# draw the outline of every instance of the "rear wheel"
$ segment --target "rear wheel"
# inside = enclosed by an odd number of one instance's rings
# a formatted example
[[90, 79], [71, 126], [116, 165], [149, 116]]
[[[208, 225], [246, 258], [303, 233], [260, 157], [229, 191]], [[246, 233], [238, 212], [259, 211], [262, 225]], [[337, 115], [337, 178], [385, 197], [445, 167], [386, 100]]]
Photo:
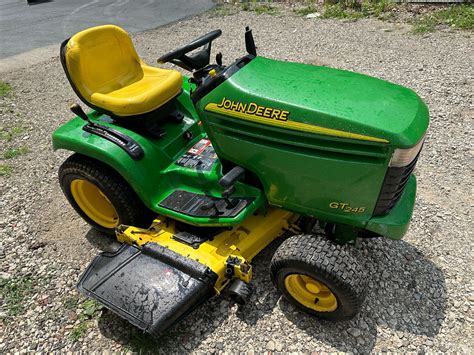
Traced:
[[270, 268], [273, 282], [277, 288], [289, 302], [308, 313], [329, 320], [345, 320], [354, 317], [358, 312], [365, 298], [365, 292], [366, 280], [364, 271], [353, 254], [349, 252], [349, 247], [335, 244], [322, 236], [310, 235], [297, 235], [286, 240], [278, 249], [273, 257]]
[[113, 235], [116, 227], [121, 224], [141, 226], [148, 227], [152, 220], [153, 213], [146, 208], [125, 180], [112, 169], [106, 165], [94, 159], [78, 154], [74, 154], [63, 163], [59, 170], [59, 181], [66, 198], [83, 219], [95, 228], [105, 233]]

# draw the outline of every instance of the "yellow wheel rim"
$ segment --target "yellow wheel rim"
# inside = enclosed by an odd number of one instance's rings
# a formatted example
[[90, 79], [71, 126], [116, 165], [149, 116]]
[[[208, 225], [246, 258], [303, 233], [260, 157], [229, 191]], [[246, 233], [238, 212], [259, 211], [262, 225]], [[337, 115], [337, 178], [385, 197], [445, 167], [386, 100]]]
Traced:
[[295, 300], [306, 307], [319, 312], [334, 312], [337, 308], [337, 299], [331, 290], [323, 283], [303, 274], [291, 274], [286, 277], [284, 281], [286, 289]]
[[118, 224], [119, 220], [117, 212], [113, 205], [109, 200], [97, 186], [86, 180], [82, 179], [76, 179], [71, 182], [70, 188], [72, 196], [77, 204], [86, 215], [99, 225], [106, 228], [115, 228]]

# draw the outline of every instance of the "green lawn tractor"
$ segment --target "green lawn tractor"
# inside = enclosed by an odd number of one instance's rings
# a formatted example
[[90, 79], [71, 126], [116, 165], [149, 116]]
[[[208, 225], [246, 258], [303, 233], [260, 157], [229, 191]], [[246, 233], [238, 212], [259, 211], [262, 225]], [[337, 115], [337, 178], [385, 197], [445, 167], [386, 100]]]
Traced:
[[103, 252], [94, 259], [80, 278], [78, 288], [136, 326], [156, 336], [214, 295], [224, 294], [242, 305], [250, 300], [253, 258], [279, 236], [284, 236], [269, 266], [274, 285], [288, 301], [308, 313], [330, 320], [348, 320], [358, 312], [365, 297], [366, 272], [351, 246], [357, 239], [379, 236], [397, 240], [406, 233], [415, 204], [416, 182], [413, 172], [429, 122], [428, 108], [412, 90], [371, 77], [337, 69], [273, 60], [258, 56], [251, 30], [245, 30], [246, 55], [226, 66], [220, 52], [210, 64], [212, 42], [222, 34], [220, 30], [211, 32], [159, 58], [158, 63], [172, 63], [190, 72], [189, 78], [177, 71], [149, 66], [139, 58], [127, 33], [119, 27], [107, 25], [84, 30], [62, 43], [60, 55], [63, 67], [75, 93], [92, 110], [86, 114], [77, 103], [70, 108], [76, 116], [53, 133], [53, 148], [75, 152], [60, 166], [59, 179], [62, 190], [72, 206], [92, 227], [115, 236], [123, 245], [114, 252]]

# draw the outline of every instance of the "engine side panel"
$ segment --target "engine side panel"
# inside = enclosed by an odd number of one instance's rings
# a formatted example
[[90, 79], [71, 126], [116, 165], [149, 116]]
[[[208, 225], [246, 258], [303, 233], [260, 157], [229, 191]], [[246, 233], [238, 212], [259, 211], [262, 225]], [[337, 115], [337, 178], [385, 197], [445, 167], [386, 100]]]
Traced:
[[199, 101], [196, 108], [217, 153], [221, 159], [240, 165], [253, 172], [260, 180], [270, 204], [324, 220], [365, 227], [373, 212], [387, 169], [390, 158], [395, 148], [415, 145], [422, 138], [428, 123], [427, 107], [413, 91], [381, 80], [354, 73], [332, 69], [278, 61], [257, 57]]
[[244, 167], [257, 175], [262, 184], [269, 203], [301, 214], [310, 215], [323, 219], [358, 225], [363, 228], [367, 220], [371, 217], [385, 174], [388, 162], [389, 148], [343, 142], [336, 142], [304, 133], [287, 132], [276, 128], [247, 123], [243, 126], [216, 114], [206, 113], [205, 125], [218, 155], [222, 158]]

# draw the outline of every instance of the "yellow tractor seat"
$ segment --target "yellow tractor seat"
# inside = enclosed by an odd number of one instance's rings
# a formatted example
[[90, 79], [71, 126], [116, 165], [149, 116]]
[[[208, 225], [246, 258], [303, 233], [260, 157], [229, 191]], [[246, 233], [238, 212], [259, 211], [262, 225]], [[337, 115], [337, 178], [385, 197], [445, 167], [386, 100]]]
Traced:
[[61, 45], [61, 61], [71, 84], [80, 98], [93, 108], [117, 116], [138, 116], [155, 110], [180, 94], [182, 85], [182, 76], [178, 71], [158, 68], [146, 65], [139, 57], [127, 32], [119, 27], [112, 25], [104, 25], [87, 29], [76, 34]]

